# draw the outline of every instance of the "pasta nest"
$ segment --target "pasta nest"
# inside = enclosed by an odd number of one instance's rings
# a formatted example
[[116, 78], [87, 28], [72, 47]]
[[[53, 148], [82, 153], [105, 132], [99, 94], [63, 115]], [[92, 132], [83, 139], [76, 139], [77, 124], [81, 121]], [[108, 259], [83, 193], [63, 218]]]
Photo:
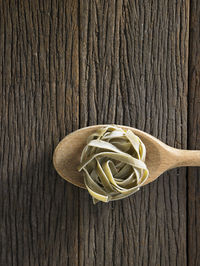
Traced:
[[130, 130], [126, 130], [114, 125], [101, 128], [97, 131], [88, 137], [86, 145], [82, 152], [80, 161], [81, 163], [78, 169], [80, 171], [84, 170], [84, 182], [87, 189], [93, 199], [94, 204], [100, 201], [106, 202], [125, 198], [138, 191], [140, 187], [146, 180], [148, 178], [149, 172], [145, 163], [146, 151], [145, 146], [138, 136], [137, 136]]

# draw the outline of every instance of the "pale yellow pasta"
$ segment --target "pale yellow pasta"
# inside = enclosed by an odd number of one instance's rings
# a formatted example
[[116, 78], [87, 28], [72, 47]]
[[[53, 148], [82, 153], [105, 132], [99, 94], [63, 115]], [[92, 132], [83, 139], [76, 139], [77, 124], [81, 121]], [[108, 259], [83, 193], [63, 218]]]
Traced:
[[138, 191], [141, 185], [145, 182], [148, 177], [149, 173], [145, 163], [146, 149], [139, 137], [134, 134], [131, 130], [125, 130], [117, 126], [111, 125], [100, 129], [89, 137], [86, 145], [82, 152], [80, 161], [79, 171], [84, 171], [84, 180], [86, 188], [92, 197], [94, 203], [101, 201], [106, 202], [125, 198]]

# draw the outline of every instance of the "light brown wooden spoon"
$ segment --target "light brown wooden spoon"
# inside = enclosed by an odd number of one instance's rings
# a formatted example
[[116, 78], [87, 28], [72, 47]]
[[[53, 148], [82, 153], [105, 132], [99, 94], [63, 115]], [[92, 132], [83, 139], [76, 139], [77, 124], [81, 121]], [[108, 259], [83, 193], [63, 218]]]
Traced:
[[[182, 166], [200, 166], [200, 151], [184, 150], [176, 149], [169, 146], [165, 144], [151, 135], [137, 129], [126, 126], [119, 126], [119, 127], [132, 130], [138, 137], [142, 140], [146, 147], [146, 160], [145, 162], [150, 173], [148, 178], [144, 185], [154, 181], [164, 172], [170, 169]], [[59, 143], [54, 152], [53, 159], [54, 166], [60, 176], [69, 182], [81, 188], [85, 188], [83, 177], [83, 173], [78, 171], [77, 169], [80, 163], [80, 156], [85, 145], [87, 140], [88, 136], [95, 132], [99, 128], [107, 126], [105, 125], [96, 125], [94, 126], [86, 127], [78, 130], [68, 135]]]

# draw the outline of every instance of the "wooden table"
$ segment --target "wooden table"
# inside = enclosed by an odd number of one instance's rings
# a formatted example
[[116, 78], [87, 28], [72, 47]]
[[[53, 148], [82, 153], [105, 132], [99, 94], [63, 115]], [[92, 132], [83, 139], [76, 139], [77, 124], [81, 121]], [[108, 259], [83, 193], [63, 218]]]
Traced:
[[200, 264], [200, 170], [196, 168], [183, 168], [172, 170], [164, 174], [155, 182], [143, 188], [139, 192], [127, 199], [117, 202], [93, 205], [92, 201], [87, 192], [71, 185], [59, 177], [52, 166], [52, 155], [55, 147], [64, 136], [79, 128], [90, 125], [104, 123], [122, 124], [135, 127], [151, 134], [173, 147], [200, 150], [200, 0], [137, 0], [133, 1], [49, 0], [22, 1], [2, 0], [0, 4], [0, 159], [0, 214], [0, 265], [5, 266], [15, 265], [24, 266], [66, 265], [105, 266], [148, 265], [191, 266]]

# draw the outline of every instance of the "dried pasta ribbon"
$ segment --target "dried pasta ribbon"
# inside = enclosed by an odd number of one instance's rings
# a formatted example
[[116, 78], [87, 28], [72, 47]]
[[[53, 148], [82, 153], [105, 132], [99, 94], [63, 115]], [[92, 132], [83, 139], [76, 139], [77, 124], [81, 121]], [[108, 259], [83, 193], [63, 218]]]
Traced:
[[81, 154], [81, 163], [78, 169], [80, 171], [84, 170], [84, 180], [86, 188], [92, 197], [94, 203], [101, 201], [106, 202], [125, 198], [138, 191], [140, 186], [145, 182], [148, 177], [149, 173], [145, 163], [146, 151], [145, 145], [142, 142], [139, 137], [134, 134], [131, 130], [126, 130], [114, 125], [112, 126], [108, 126], [100, 129], [89, 137], [86, 145]]

